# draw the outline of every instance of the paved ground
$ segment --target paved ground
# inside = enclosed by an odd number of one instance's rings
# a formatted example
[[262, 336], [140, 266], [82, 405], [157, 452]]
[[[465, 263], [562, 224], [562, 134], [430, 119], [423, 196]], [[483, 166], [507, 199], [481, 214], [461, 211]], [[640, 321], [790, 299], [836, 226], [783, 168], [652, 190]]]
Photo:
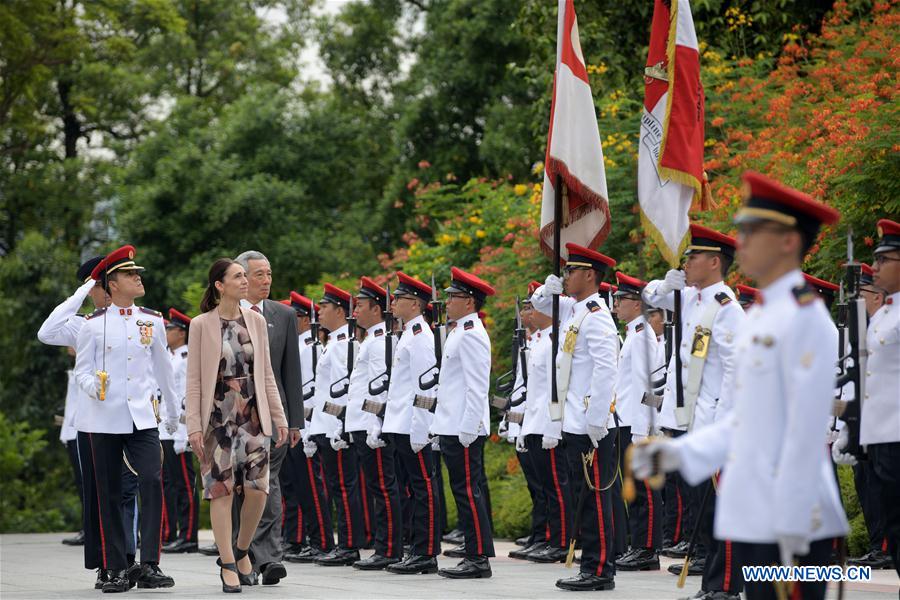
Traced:
[[[245, 596], [272, 598], [326, 598], [330, 600], [349, 598], [557, 598], [573, 597], [553, 587], [554, 581], [568, 572], [563, 565], [541, 565], [505, 558], [507, 552], [515, 546], [509, 542], [497, 542], [497, 553], [503, 557], [492, 560], [493, 579], [472, 581], [453, 581], [430, 575], [409, 577], [378, 573], [367, 573], [348, 568], [330, 568], [287, 563], [288, 577], [278, 586], [257, 586], [244, 589]], [[63, 546], [59, 541], [68, 534], [17, 534], [0, 536], [0, 596], [3, 600], [41, 598], [97, 598], [101, 593], [92, 589], [94, 574], [83, 569], [81, 549]], [[176, 586], [168, 590], [133, 590], [127, 594], [151, 598], [222, 598], [214, 559], [196, 554], [164, 556], [163, 570], [175, 578]], [[663, 571], [646, 573], [620, 573], [616, 580], [617, 588], [611, 592], [597, 592], [584, 596], [614, 599], [668, 599], [692, 595], [699, 587], [699, 578], [689, 578], [684, 591], [675, 587], [676, 577]], [[893, 571], [878, 571], [872, 583], [848, 585], [845, 598], [856, 600], [884, 600], [896, 598], [900, 582]], [[200, 534], [201, 543], [211, 542], [211, 532], [205, 531]], [[455, 559], [441, 558], [442, 566], [455, 564]], [[675, 561], [664, 558], [664, 568]], [[830, 590], [829, 598], [836, 598], [836, 590]]]

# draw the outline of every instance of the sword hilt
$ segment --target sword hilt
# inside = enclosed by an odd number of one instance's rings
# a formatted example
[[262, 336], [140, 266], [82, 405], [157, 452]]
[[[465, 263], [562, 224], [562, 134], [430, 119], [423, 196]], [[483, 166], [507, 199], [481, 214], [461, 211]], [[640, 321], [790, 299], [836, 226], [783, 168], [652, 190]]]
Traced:
[[101, 370], [96, 373], [99, 379], [100, 387], [99, 386], [98, 399], [101, 401], [105, 401], [107, 388], [108, 374], [105, 370]]

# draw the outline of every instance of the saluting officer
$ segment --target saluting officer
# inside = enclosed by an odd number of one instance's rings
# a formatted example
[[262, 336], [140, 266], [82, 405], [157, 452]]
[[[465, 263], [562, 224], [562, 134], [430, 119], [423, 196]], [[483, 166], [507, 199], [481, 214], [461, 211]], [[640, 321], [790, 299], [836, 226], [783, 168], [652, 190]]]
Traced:
[[[334, 546], [333, 527], [329, 502], [322, 478], [321, 460], [314, 441], [310, 439], [310, 421], [313, 411], [313, 403], [304, 401], [304, 414], [303, 443], [289, 449], [286, 459], [287, 472], [303, 515], [298, 516], [307, 535], [310, 544], [298, 552], [284, 554], [287, 561], [304, 563], [313, 562], [331, 551]], [[304, 400], [311, 399], [315, 390], [314, 353], [319, 353], [317, 340], [313, 336], [312, 321], [320, 308], [312, 300], [292, 290], [290, 297], [290, 304], [297, 314], [298, 338], [300, 353], [300, 372]], [[315, 356], [316, 365], [319, 357]]]
[[[846, 535], [848, 527], [829, 460], [825, 451], [825, 433], [834, 397], [837, 335], [824, 304], [805, 281], [798, 267], [815, 240], [821, 224], [834, 224], [840, 213], [801, 193], [757, 173], [744, 174], [746, 200], [734, 219], [738, 226], [738, 257], [742, 270], [759, 284], [760, 293], [734, 343], [733, 411], [681, 438], [636, 447], [632, 458], [636, 477], [644, 478], [654, 474], [654, 464], [665, 470], [679, 469], [688, 481], [696, 485], [721, 469], [715, 523], [715, 537], [734, 541], [735, 558], [740, 565], [761, 566], [776, 564], [825, 565], [829, 562], [833, 537]], [[747, 598], [776, 598], [779, 582], [745, 582]], [[794, 593], [803, 598], [823, 598], [826, 586], [824, 582], [794, 582]]]
[[[619, 339], [609, 308], [598, 292], [600, 282], [608, 268], [616, 266], [615, 260], [596, 251], [568, 242], [564, 281], [552, 274], [532, 296], [532, 304], [536, 310], [551, 316], [552, 297], [565, 291], [569, 296], [559, 298], [561, 344], [557, 358], [556, 371], [559, 399], [564, 403], [562, 425], [563, 438], [573, 499], [583, 498], [581, 514], [573, 516], [583, 548], [579, 575], [558, 580], [555, 586], [576, 591], [615, 589], [614, 517], [610, 490], [615, 482], [617, 464], [613, 436], [609, 436], [608, 426], [616, 376]], [[590, 492], [585, 477], [590, 477]]]
[[394, 451], [393, 458], [404, 472], [411, 492], [408, 540], [411, 547], [410, 553], [400, 562], [386, 567], [388, 572], [399, 574], [437, 573], [438, 567], [436, 557], [441, 551], [439, 512], [441, 507], [435, 482], [436, 457], [429, 440], [429, 430], [432, 424], [436, 389], [424, 389], [421, 377], [434, 365], [434, 335], [423, 314], [432, 292], [429, 285], [398, 271], [398, 285], [393, 298], [392, 309], [395, 315], [402, 323], [402, 334], [396, 345], [383, 423], [374, 422], [369, 433], [369, 446], [377, 446], [383, 438]]
[[[658, 345], [656, 334], [645, 320], [641, 295], [646, 282], [617, 271], [618, 289], [615, 293], [615, 304], [618, 317], [625, 325], [625, 340], [620, 351], [616, 387], [616, 409], [630, 425], [632, 443], [641, 443], [647, 436], [654, 435], [650, 425], [655, 425], [655, 415], [650, 413], [657, 408], [642, 403], [646, 396], [651, 393], [650, 374], [657, 369]], [[629, 507], [631, 538], [631, 550], [616, 561], [616, 568], [628, 571], [659, 570], [660, 565], [657, 553], [661, 545], [662, 529], [662, 499], [660, 491], [652, 489], [646, 481], [639, 481], [635, 487], [636, 495]]]
[[387, 397], [387, 389], [382, 389], [376, 394], [370, 393], [370, 383], [378, 385], [386, 373], [386, 344], [387, 334], [384, 321], [384, 312], [388, 307], [389, 299], [386, 290], [364, 275], [361, 279], [356, 307], [357, 323], [367, 332], [360, 346], [357, 360], [351, 376], [345, 428], [351, 433], [353, 446], [359, 458], [366, 480], [374, 489], [373, 506], [374, 524], [374, 554], [353, 564], [354, 568], [362, 570], [381, 570], [400, 561], [403, 556], [403, 521], [401, 513], [400, 496], [394, 465], [394, 447], [370, 439], [370, 434], [377, 426], [378, 416], [371, 411], [373, 404], [368, 405], [369, 411], [365, 410], [367, 400], [382, 406]]
[[495, 556], [486, 491], [482, 488], [484, 476], [483, 447], [490, 427], [489, 398], [491, 355], [491, 342], [478, 313], [488, 296], [496, 292], [486, 281], [453, 266], [446, 307], [448, 320], [455, 322], [444, 347], [438, 384], [437, 406], [431, 431], [440, 437], [441, 451], [449, 473], [451, 488], [456, 502], [460, 525], [465, 535], [465, 556], [456, 567], [438, 570], [439, 575], [450, 578], [484, 578], [492, 575], [488, 558]]
[[[682, 290], [682, 307], [680, 319], [683, 334], [681, 348], [675, 349], [680, 353], [683, 406], [678, 406], [679, 395], [676, 385], [674, 352], [669, 367], [660, 419], [663, 433], [674, 438], [692, 429], [701, 427], [723, 417], [731, 407], [732, 383], [735, 362], [734, 341], [744, 322], [744, 312], [737, 302], [734, 293], [723, 281], [733, 262], [736, 243], [734, 238], [698, 224], [691, 224], [690, 229], [691, 241], [685, 252], [687, 258], [683, 270], [669, 270], [664, 280], [649, 281], [643, 292], [643, 299], [652, 306], [674, 311], [674, 290]], [[715, 482], [711, 479], [689, 490], [690, 519], [699, 526], [696, 554], [689, 564], [689, 575], [702, 575], [701, 591], [711, 595], [719, 591], [727, 598], [740, 594], [742, 577], [739, 563], [734, 560], [732, 545], [728, 540], [713, 540], [714, 499]], [[679, 574], [682, 565], [669, 566], [670, 573]], [[704, 507], [703, 496], [710, 496]]]
[[161, 463], [157, 416], [154, 409], [156, 389], [160, 389], [166, 406], [166, 430], [173, 434], [177, 428], [177, 398], [171, 364], [162, 333], [164, 326], [161, 313], [134, 305], [134, 300], [144, 295], [141, 273], [143, 269], [134, 263], [135, 250], [133, 246], [125, 246], [107, 255], [96, 267], [92, 275], [102, 283], [113, 301], [109, 308], [99, 309], [86, 319], [78, 337], [75, 373], [78, 383], [88, 396], [78, 412], [77, 429], [88, 434], [97, 486], [103, 568], [112, 572], [102, 588], [104, 592], [123, 592], [129, 589], [124, 531], [121, 514], [123, 450], [127, 452], [138, 475], [142, 508], [145, 518], [141, 519], [141, 569], [137, 584], [143, 588], [173, 587], [174, 581], [158, 568], [162, 509]]
[[[184, 401], [186, 390], [186, 377], [188, 348], [187, 343], [190, 317], [171, 307], [166, 325], [166, 337], [170, 353], [177, 396], [177, 409], [178, 429], [172, 436], [167, 433], [164, 425], [160, 425], [160, 439], [164, 450], [163, 467], [165, 502], [169, 528], [173, 533], [170, 543], [163, 546], [162, 551], [168, 553], [192, 553], [198, 550], [197, 535], [199, 516], [199, 493], [196, 483], [196, 475], [192, 453], [187, 443], [187, 431], [184, 415]], [[161, 416], [165, 421], [165, 415], [161, 406]], [[173, 534], [177, 527], [177, 536]]]
[[333, 285], [325, 283], [323, 298], [319, 301], [321, 323], [329, 332], [326, 346], [316, 368], [314, 407], [310, 427], [310, 439], [314, 441], [320, 454], [331, 499], [336, 506], [338, 545], [325, 555], [316, 559], [315, 563], [325, 566], [349, 566], [359, 560], [359, 549], [362, 545], [364, 536], [362, 512], [359, 485], [359, 468], [356, 453], [348, 450], [349, 445], [344, 437], [344, 429], [341, 417], [346, 404], [346, 393], [333, 398], [332, 389], [338, 395], [348, 378], [347, 359], [351, 339], [347, 319], [350, 313], [351, 294]]

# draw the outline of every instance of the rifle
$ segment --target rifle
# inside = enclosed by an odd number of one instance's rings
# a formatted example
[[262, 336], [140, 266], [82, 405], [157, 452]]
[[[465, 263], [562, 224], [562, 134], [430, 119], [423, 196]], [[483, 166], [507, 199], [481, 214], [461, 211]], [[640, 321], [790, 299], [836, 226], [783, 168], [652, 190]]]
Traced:
[[312, 374], [310, 380], [306, 383], [311, 383], [309, 391], [303, 395], [303, 401], [310, 399], [315, 393], [315, 381], [317, 366], [318, 347], [320, 346], [319, 336], [320, 326], [316, 318], [316, 313], [315, 306], [312, 307], [310, 318], [310, 329], [313, 340], [312, 357]]
[[383, 314], [385, 329], [385, 346], [384, 350], [385, 364], [385, 371], [371, 379], [368, 384], [368, 391], [371, 396], [377, 396], [388, 390], [390, 384], [393, 356], [393, 314], [391, 310], [391, 297], [390, 288], [388, 284], [387, 289], [386, 309]]
[[[514, 330], [511, 342], [511, 369], [497, 378], [495, 382], [495, 388], [499, 395], [493, 396], [492, 405], [504, 412], [508, 412], [513, 407], [521, 405], [527, 399], [524, 391], [517, 400], [513, 401], [512, 398], [518, 390], [527, 387], [527, 342], [526, 331], [522, 323], [519, 298], [516, 296], [516, 310]], [[515, 383], [520, 372], [522, 383], [519, 387], [515, 387]]]
[[651, 382], [651, 389], [655, 395], [662, 395], [667, 379], [667, 370], [673, 351], [673, 344], [674, 326], [672, 318], [672, 313], [669, 311], [665, 311], [666, 319], [664, 327], [665, 360], [662, 366], [652, 372], [651, 375], [655, 374], [659, 371], [663, 371], [660, 379], [653, 379]]
[[[347, 319], [348, 333], [347, 346], [346, 375], [338, 380], [332, 383], [330, 389], [330, 396], [334, 399], [342, 397], [348, 393], [350, 380], [354, 365], [355, 355], [357, 320], [353, 315], [354, 309], [353, 298], [351, 294], [349, 306], [349, 316]], [[336, 389], [339, 384], [342, 384], [342, 388]]]
[[[419, 376], [419, 385], [422, 390], [427, 390], [436, 386], [438, 382], [442, 359], [442, 347], [444, 339], [446, 327], [444, 319], [444, 303], [438, 299], [434, 275], [432, 274], [431, 282], [432, 292], [432, 323], [434, 339], [435, 364]], [[430, 375], [431, 379], [425, 380]]]
[[[848, 442], [845, 451], [861, 460], [866, 459], [866, 454], [860, 443], [860, 427], [861, 405], [864, 398], [865, 370], [867, 358], [866, 337], [867, 325], [865, 303], [860, 294], [861, 265], [853, 260], [852, 230], [849, 230], [847, 240], [847, 262], [844, 282], [847, 292], [847, 328], [849, 347], [847, 354], [841, 354], [838, 364], [842, 372], [837, 379], [836, 386], [842, 388], [849, 383], [853, 383], [853, 397], [848, 403], [841, 402], [834, 408], [845, 423], [848, 430]], [[840, 353], [845, 352], [842, 345]]]

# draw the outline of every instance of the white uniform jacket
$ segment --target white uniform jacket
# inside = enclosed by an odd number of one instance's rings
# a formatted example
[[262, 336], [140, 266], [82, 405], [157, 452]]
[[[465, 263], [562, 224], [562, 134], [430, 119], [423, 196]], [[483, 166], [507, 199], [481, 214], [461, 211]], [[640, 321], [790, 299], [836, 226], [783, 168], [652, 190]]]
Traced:
[[[569, 326], [577, 322], [586, 311], [588, 315], [582, 320], [576, 341], [564, 411], [562, 430], [570, 434], [586, 435], [588, 424], [598, 427], [605, 426], [610, 422], [610, 408], [613, 398], [616, 378], [619, 343], [618, 333], [608, 307], [598, 292], [580, 301], [560, 295], [560, 349], [564, 343]], [[543, 295], [543, 285], [532, 295], [532, 306], [547, 316], [552, 314], [552, 295]], [[561, 351], [557, 358], [557, 369], [562, 355]]]
[[[113, 305], [106, 309], [102, 309], [85, 318], [85, 322], [78, 335], [75, 372], [78, 383], [87, 396], [78, 411], [76, 426], [79, 431], [97, 433], [130, 434], [136, 428], [140, 430], [156, 428], [158, 424], [153, 405], [157, 390], [161, 391], [167, 414], [178, 414], [176, 406], [180, 399], [175, 387], [170, 354], [166, 346], [164, 324], [161, 313], [137, 306], [119, 307]], [[109, 379], [104, 402], [98, 399], [96, 372], [104, 368], [104, 357]]]
[[[694, 411], [693, 425], [696, 429], [716, 420], [717, 406], [722, 406], [722, 415], [731, 405], [731, 394], [735, 360], [734, 342], [738, 333], [744, 326], [744, 313], [733, 292], [725, 283], [720, 281], [701, 290], [695, 287], [688, 287], [682, 290], [682, 341], [680, 351], [682, 366], [682, 387], [686, 389], [691, 358], [691, 347], [695, 329], [699, 326], [708, 307], [714, 303], [722, 304], [715, 296], [724, 293], [727, 297], [726, 303], [720, 306], [711, 328], [712, 333], [707, 356], [704, 364], [699, 392]], [[687, 428], [678, 426], [675, 416], [676, 399], [675, 388], [675, 359], [674, 350], [670, 360], [660, 419], [660, 427], [682, 430]], [[642, 296], [649, 305], [674, 311], [674, 293], [662, 295], [654, 293], [662, 281], [654, 279], [645, 288]]]
[[491, 363], [491, 342], [482, 322], [475, 312], [456, 320], [456, 325], [448, 335], [444, 346], [438, 386], [437, 403], [432, 432], [437, 435], [457, 436], [461, 433], [486, 435], [490, 426], [489, 407], [489, 395]]
[[434, 339], [432, 331], [423, 316], [419, 315], [404, 324], [402, 334], [395, 347], [390, 385], [387, 394], [387, 403], [382, 430], [387, 433], [410, 435], [411, 444], [423, 444], [427, 442], [434, 415], [428, 410], [413, 406], [415, 396], [420, 395], [429, 398], [435, 398], [437, 393], [436, 387], [424, 391], [420, 386], [420, 376], [434, 366]]
[[865, 395], [861, 408], [860, 442], [865, 445], [871, 444], [900, 442], [900, 291], [887, 297], [883, 306], [871, 318], [867, 332], [867, 355]]
[[721, 419], [672, 442], [682, 458], [681, 472], [689, 483], [696, 484], [722, 469], [716, 504], [715, 538], [754, 543], [774, 543], [782, 536], [799, 536], [811, 542], [845, 535], [849, 529], [832, 468], [825, 433], [832, 407], [838, 344], [826, 306], [806, 286], [800, 270], [786, 274], [761, 291], [762, 302], [751, 307], [736, 344], [737, 360], [734, 382], [734, 409]]

